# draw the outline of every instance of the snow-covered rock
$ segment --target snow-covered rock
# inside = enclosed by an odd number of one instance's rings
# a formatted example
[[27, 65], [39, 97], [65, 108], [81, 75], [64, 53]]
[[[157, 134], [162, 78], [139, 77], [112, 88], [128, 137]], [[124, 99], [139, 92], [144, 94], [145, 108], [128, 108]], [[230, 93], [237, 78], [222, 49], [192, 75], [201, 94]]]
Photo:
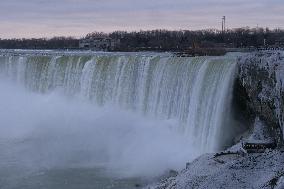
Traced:
[[206, 154], [200, 157], [188, 165], [187, 168], [182, 171], [175, 177], [171, 177], [164, 180], [158, 184], [146, 187], [146, 189], [218, 189], [239, 189], [243, 188], [248, 189], [259, 189], [257, 188], [268, 189], [283, 186], [284, 164], [284, 154], [279, 151], [267, 151], [263, 153], [248, 154], [244, 156], [233, 154], [218, 156], [217, 157], [212, 154]]
[[274, 139], [272, 135], [271, 136], [271, 131], [269, 129], [268, 125], [267, 125], [257, 117], [256, 118], [253, 127], [253, 129], [252, 134], [248, 137], [247, 141], [249, 141], [251, 143], [273, 143], [274, 141]]
[[274, 133], [278, 140], [277, 143], [282, 143], [284, 136], [284, 70], [284, 51], [259, 51], [261, 52], [250, 53], [242, 55], [238, 60], [239, 68], [239, 79], [241, 84], [245, 90], [248, 97], [247, 101], [248, 105], [253, 112], [269, 125], [271, 129]]

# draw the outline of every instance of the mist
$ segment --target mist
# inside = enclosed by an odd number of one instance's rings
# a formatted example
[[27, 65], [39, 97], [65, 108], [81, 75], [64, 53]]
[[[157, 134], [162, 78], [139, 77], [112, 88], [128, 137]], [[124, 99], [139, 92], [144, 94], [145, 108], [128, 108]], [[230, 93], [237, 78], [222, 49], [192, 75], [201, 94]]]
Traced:
[[43, 169], [82, 167], [90, 168], [93, 167], [101, 167], [106, 170], [110, 174], [120, 177], [146, 177], [156, 176], [163, 173], [169, 169], [180, 169], [184, 167], [186, 162], [194, 158], [200, 154], [199, 150], [193, 147], [189, 138], [178, 131], [177, 121], [173, 120], [159, 120], [150, 118], [127, 111], [122, 110], [110, 104], [100, 107], [91, 102], [74, 97], [69, 97], [58, 91], [46, 94], [34, 93], [28, 91], [22, 87], [13, 83], [1, 81], [0, 86], [0, 141], [1, 149], [0, 153], [1, 163], [7, 165], [11, 163], [19, 167], [24, 167], [29, 170], [35, 171]]

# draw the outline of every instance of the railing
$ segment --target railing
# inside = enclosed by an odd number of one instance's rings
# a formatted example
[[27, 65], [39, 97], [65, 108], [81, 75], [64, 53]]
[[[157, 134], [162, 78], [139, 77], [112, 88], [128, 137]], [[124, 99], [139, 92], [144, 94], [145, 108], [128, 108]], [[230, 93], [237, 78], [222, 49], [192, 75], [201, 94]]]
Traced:
[[275, 50], [273, 51], [278, 50], [279, 50], [283, 51], [284, 49], [284, 47], [261, 47], [256, 49], [259, 51], [271, 50]]

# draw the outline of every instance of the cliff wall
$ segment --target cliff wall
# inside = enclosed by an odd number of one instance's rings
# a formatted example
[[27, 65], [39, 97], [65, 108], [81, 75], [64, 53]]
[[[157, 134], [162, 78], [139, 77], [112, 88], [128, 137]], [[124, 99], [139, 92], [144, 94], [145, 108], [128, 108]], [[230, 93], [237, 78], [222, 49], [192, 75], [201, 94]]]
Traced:
[[283, 143], [284, 133], [283, 134], [284, 126], [284, 51], [264, 51], [262, 52], [258, 52], [246, 54], [243, 55], [238, 58], [239, 72], [236, 84], [237, 91], [235, 95], [237, 95], [236, 97], [246, 109], [246, 114], [252, 117], [253, 115], [258, 116], [269, 125], [272, 131], [275, 135], [278, 143]]

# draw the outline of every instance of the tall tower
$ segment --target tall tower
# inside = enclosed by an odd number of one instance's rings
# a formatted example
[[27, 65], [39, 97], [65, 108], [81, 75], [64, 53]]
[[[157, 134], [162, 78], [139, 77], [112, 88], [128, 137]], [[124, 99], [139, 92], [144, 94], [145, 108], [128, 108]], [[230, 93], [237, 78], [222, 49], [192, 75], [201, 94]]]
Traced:
[[226, 17], [224, 15], [222, 18], [222, 32], [223, 34], [226, 30]]

